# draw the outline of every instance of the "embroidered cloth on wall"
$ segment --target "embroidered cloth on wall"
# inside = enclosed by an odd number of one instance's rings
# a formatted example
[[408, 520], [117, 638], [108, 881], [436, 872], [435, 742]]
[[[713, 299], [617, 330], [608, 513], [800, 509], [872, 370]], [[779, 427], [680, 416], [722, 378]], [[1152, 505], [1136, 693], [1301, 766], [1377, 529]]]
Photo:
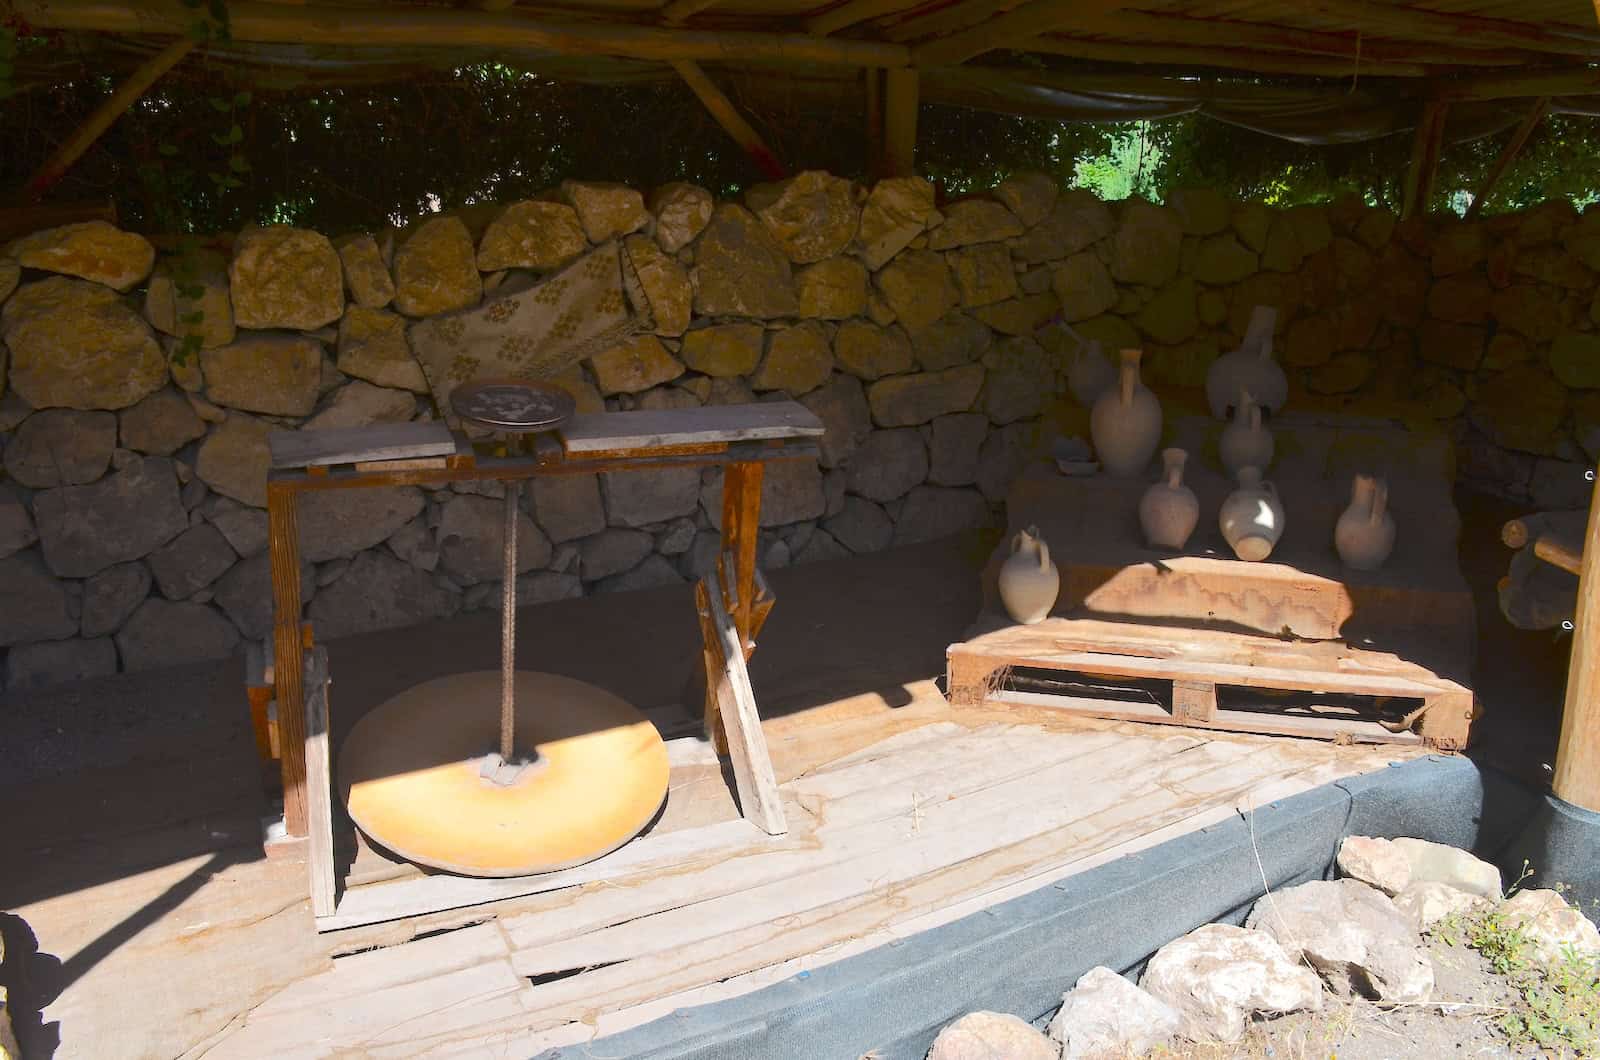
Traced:
[[455, 387], [475, 379], [492, 378], [550, 379], [574, 364], [654, 326], [653, 314], [635, 269], [618, 240], [603, 245], [554, 274], [521, 289], [496, 291], [490, 300], [474, 308], [419, 321], [409, 327], [411, 347], [424, 372], [438, 408], [452, 429], [462, 428], [448, 400]]

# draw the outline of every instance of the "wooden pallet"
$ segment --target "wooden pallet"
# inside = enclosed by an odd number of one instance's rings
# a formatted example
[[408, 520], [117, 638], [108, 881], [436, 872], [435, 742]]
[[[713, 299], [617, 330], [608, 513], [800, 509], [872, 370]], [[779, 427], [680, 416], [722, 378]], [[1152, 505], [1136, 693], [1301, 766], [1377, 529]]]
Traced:
[[[1048, 706], [1096, 717], [1359, 742], [1427, 743], [1444, 750], [1465, 748], [1475, 710], [1474, 694], [1465, 686], [1391, 654], [1359, 649], [1341, 643], [1285, 640], [1220, 631], [1052, 617], [1034, 626], [1008, 626], [947, 648], [948, 693], [954, 703], [1013, 703]], [[1219, 705], [1219, 689], [1239, 693], [1311, 693], [1284, 699], [1278, 709], [1241, 709]], [[1029, 691], [1019, 687], [1018, 674], [1040, 675], [1048, 691]], [[1317, 702], [1317, 696], [1335, 697], [1338, 702]]]

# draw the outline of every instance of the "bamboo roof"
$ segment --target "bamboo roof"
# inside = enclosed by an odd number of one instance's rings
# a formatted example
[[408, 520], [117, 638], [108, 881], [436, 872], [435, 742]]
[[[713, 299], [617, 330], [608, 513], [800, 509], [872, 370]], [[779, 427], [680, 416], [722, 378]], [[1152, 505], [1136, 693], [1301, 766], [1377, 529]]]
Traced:
[[[719, 77], [746, 78], [751, 92], [776, 89], [823, 98], [860, 94], [862, 69], [916, 70], [922, 100], [1046, 117], [1110, 120], [1198, 112], [1302, 142], [1334, 142], [1382, 135], [1416, 125], [1420, 100], [1451, 101], [1451, 139], [1482, 135], [1513, 124], [1531, 99], [1549, 98], [1551, 111], [1589, 113], [1600, 98], [1600, 25], [1590, 0], [1063, 0], [667, 0], [348, 0], [340, 4], [228, 0], [231, 40], [201, 45], [200, 52], [231, 65], [241, 77], [269, 86], [384, 81], [481, 60], [501, 61], [558, 80], [621, 84], [675, 79], [674, 63], [699, 62]], [[193, 25], [197, 11], [178, 0], [0, 0], [26, 26], [63, 32], [110, 67], [134, 66]], [[63, 76], [45, 62], [18, 67], [20, 81]]]

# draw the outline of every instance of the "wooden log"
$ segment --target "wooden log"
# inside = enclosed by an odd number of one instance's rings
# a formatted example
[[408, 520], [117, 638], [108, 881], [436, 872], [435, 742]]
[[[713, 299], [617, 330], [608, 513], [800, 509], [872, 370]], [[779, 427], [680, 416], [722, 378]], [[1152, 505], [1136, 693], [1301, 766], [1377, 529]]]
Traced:
[[1537, 537], [1540, 515], [1532, 515], [1507, 521], [1502, 527], [1501, 536], [1503, 542], [1508, 548], [1519, 549], [1524, 547]]
[[290, 838], [306, 837], [308, 821], [306, 794], [306, 739], [303, 688], [303, 633], [301, 628], [300, 568], [296, 492], [284, 484], [268, 482], [269, 553], [273, 592], [274, 683], [278, 708], [285, 833]]
[[867, 141], [869, 154], [866, 164], [869, 179], [875, 182], [886, 175], [886, 157], [883, 90], [884, 86], [884, 74], [876, 69], [863, 70]]
[[661, 8], [662, 22], [669, 24], [678, 24], [715, 5], [719, 0], [672, 0]]
[[808, 19], [804, 24], [806, 31], [819, 36], [825, 36], [855, 24], [921, 5], [926, 0], [848, 0], [846, 2]]
[[1522, 73], [1501, 73], [1441, 79], [1430, 86], [1434, 98], [1444, 101], [1463, 102], [1547, 96], [1576, 96], [1600, 94], [1600, 70], [1590, 66], [1572, 66]]
[[[722, 506], [722, 551], [725, 558], [731, 558], [731, 566], [725, 567], [723, 583], [733, 603], [732, 612], [741, 644], [747, 643], [751, 637], [754, 601], [760, 501], [764, 467], [760, 463], [747, 462], [728, 465], [724, 475]], [[706, 706], [706, 734], [717, 746], [719, 753], [725, 753], [727, 748], [724, 726], [716, 724], [715, 716], [720, 705], [714, 680], [709, 682]]]
[[1016, 41], [1007, 45], [1018, 50], [1055, 54], [1100, 61], [1225, 68], [1261, 73], [1333, 77], [1348, 77], [1354, 74], [1401, 77], [1421, 77], [1429, 74], [1429, 68], [1417, 63], [1375, 62], [1364, 59], [1328, 59], [1290, 54], [1277, 54], [1240, 48], [1209, 47], [1094, 41], [1049, 34]]
[[63, 141], [27, 182], [23, 193], [28, 199], [37, 200], [62, 177], [74, 162], [161, 77], [185, 58], [198, 43], [193, 37], [183, 36], [173, 41], [143, 63], [95, 109], [69, 137]]
[[885, 167], [889, 176], [909, 176], [915, 174], [915, 157], [919, 104], [919, 76], [917, 70], [885, 70]]
[[1481, 211], [1483, 205], [1511, 164], [1520, 154], [1534, 130], [1547, 114], [1551, 98], [1546, 96], [1536, 99], [1480, 183], [1464, 216], [1465, 220], [1474, 220]]
[[1581, 550], [1573, 547], [1571, 543], [1549, 533], [1539, 536], [1532, 547], [1535, 556], [1548, 563], [1572, 574], [1581, 576], [1583, 557]]
[[781, 180], [787, 176], [787, 170], [757, 131], [747, 122], [727, 96], [704, 72], [698, 63], [688, 60], [674, 60], [671, 65], [721, 128], [733, 138], [769, 180]]
[[1016, 8], [1023, 0], [958, 0], [958, 2], [926, 13], [916, 13], [891, 27], [886, 36], [893, 41], [905, 41], [933, 36], [946, 36], [981, 24], [993, 17]]
[[[1349, 32], [1331, 32], [1264, 24], [1232, 18], [1218, 19], [1129, 10], [1099, 10], [1075, 11], [1057, 30], [1062, 33], [1116, 36], [1125, 44], [1193, 45], [1304, 54], [1326, 59], [1360, 60], [1364, 71], [1367, 64], [1513, 66], [1529, 63], [1531, 55], [1492, 45], [1476, 46], [1472, 40], [1461, 40], [1454, 46], [1376, 39]], [[914, 32], [921, 20], [913, 17], [886, 34], [890, 40], [904, 41], [923, 34]]]
[[1301, 0], [1296, 10], [1309, 14], [1325, 15], [1340, 24], [1361, 28], [1364, 32], [1458, 45], [1469, 40], [1483, 45], [1551, 52], [1579, 57], [1595, 55], [1600, 47], [1600, 32], [1545, 19], [1513, 20], [1431, 11], [1409, 5], [1374, 4], [1361, 0]]
[[[541, 21], [518, 14], [431, 7], [359, 7], [291, 6], [247, 0], [229, 0], [229, 29], [235, 41], [265, 43], [428, 46], [451, 47], [476, 46], [511, 51], [533, 49], [571, 55], [615, 55], [655, 61], [725, 59], [733, 55], [744, 61], [785, 61], [803, 64], [900, 67], [910, 62], [908, 49], [892, 43], [821, 38], [807, 34], [696, 31], [622, 23]], [[145, 0], [141, 3], [119, 3], [112, 0], [16, 0], [11, 13], [37, 28], [137, 34], [185, 35], [193, 13], [176, 0]]]
[[1401, 217], [1408, 218], [1427, 211], [1442, 147], [1443, 133], [1448, 104], [1435, 100], [1423, 102], [1421, 116], [1415, 132], [1412, 155], [1407, 173]]
[[1557, 798], [1591, 811], [1600, 812], [1600, 482], [1596, 483], [1592, 498], [1584, 540], [1563, 719], [1553, 775], [1553, 791]]

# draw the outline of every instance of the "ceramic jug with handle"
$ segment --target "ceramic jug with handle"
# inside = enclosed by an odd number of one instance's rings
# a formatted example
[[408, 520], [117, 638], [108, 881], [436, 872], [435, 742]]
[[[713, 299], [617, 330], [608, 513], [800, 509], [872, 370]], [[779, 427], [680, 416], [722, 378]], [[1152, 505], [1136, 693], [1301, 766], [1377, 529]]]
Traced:
[[1260, 468], [1246, 467], [1237, 472], [1238, 486], [1224, 501], [1219, 512], [1219, 527], [1222, 535], [1239, 559], [1253, 562], [1266, 560], [1282, 535], [1285, 523], [1284, 510], [1273, 485], [1262, 480]]
[[1022, 624], [1036, 624], [1048, 616], [1056, 601], [1059, 591], [1059, 572], [1051, 561], [1047, 545], [1040, 536], [1037, 527], [1031, 526], [1015, 535], [1011, 543], [1011, 553], [1001, 566], [998, 579], [999, 594], [1006, 610], [1013, 620]]
[[1396, 533], [1395, 521], [1387, 509], [1387, 484], [1368, 475], [1356, 475], [1353, 481], [1351, 502], [1336, 523], [1334, 538], [1335, 548], [1343, 563], [1354, 570], [1375, 570], [1382, 566], [1393, 550]]
[[1197, 525], [1199, 514], [1199, 502], [1193, 491], [1182, 483], [1187, 452], [1180, 448], [1169, 448], [1163, 451], [1164, 474], [1162, 480], [1149, 487], [1141, 498], [1139, 509], [1140, 524], [1148, 544], [1153, 548], [1181, 550]]
[[1159, 442], [1162, 425], [1162, 412], [1159, 400], [1140, 380], [1139, 367], [1142, 354], [1138, 349], [1124, 349], [1121, 354], [1118, 385], [1102, 394], [1091, 412], [1091, 437], [1101, 464], [1109, 474], [1121, 477], [1132, 477], [1144, 472]]
[[1273, 358], [1273, 335], [1277, 314], [1276, 308], [1256, 305], [1244, 340], [1239, 348], [1216, 359], [1207, 371], [1206, 390], [1209, 406], [1215, 418], [1225, 420], [1243, 388], [1248, 388], [1260, 407], [1275, 414], [1287, 400], [1287, 376]]
[[1262, 423], [1261, 410], [1254, 400], [1248, 387], [1241, 389], [1232, 422], [1223, 430], [1219, 443], [1219, 454], [1224, 467], [1230, 476], [1236, 478], [1242, 467], [1253, 466], [1264, 471], [1270, 466], [1275, 451], [1273, 435]]

